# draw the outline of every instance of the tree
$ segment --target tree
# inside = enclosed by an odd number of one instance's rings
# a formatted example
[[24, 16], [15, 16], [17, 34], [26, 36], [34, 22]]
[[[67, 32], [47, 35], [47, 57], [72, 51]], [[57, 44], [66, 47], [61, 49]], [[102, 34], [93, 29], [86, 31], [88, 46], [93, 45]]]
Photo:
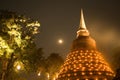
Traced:
[[57, 76], [59, 70], [64, 61], [63, 59], [59, 54], [55, 53], [52, 53], [47, 57], [46, 62], [46, 70], [47, 68], [46, 72], [48, 73], [48, 78], [51, 80], [55, 79]]
[[28, 56], [29, 63], [30, 65], [29, 64], [31, 71], [30, 69], [30, 73], [35, 74], [35, 80], [46, 80], [45, 77], [46, 79], [44, 72], [45, 74], [46, 67], [45, 69], [46, 64], [45, 61], [45, 57], [43, 55], [44, 53], [42, 48], [37, 48], [39, 49], [35, 50], [36, 51]]
[[38, 32], [39, 27], [40, 25], [38, 21], [35, 21], [30, 18], [27, 17], [23, 15], [21, 15], [15, 12], [1, 10], [0, 13], [0, 56], [2, 68], [1, 76], [1, 80], [13, 80], [9, 78], [10, 76], [10, 74], [17, 65], [15, 67], [15, 62], [19, 62], [23, 63], [23, 65], [27, 62], [26, 60], [22, 60], [22, 58], [31, 52], [32, 52], [31, 47], [32, 49], [34, 45], [35, 47], [34, 38], [35, 34], [39, 33]]
[[29, 65], [31, 68], [30, 67], [31, 70], [29, 71], [36, 72], [40, 73], [38, 72], [44, 70], [45, 64], [45, 58], [43, 56], [44, 53], [42, 48], [39, 48], [35, 50], [34, 53], [29, 54], [29, 56], [27, 56], [27, 59], [29, 63]]

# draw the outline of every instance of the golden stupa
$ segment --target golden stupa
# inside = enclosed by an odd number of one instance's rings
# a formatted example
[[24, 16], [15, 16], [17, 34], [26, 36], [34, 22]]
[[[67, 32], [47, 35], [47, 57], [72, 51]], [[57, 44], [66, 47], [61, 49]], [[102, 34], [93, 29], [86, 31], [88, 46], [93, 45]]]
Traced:
[[55, 80], [112, 80], [113, 76], [114, 78], [114, 73], [112, 69], [111, 69], [109, 65], [105, 60], [101, 52], [98, 51], [96, 47], [96, 43], [94, 39], [92, 39], [89, 32], [86, 27], [83, 14], [83, 12], [81, 9], [81, 18], [80, 22], [79, 29], [77, 32], [77, 38], [73, 41], [71, 50], [66, 59], [60, 70], [59, 75], [58, 73], [58, 78]]

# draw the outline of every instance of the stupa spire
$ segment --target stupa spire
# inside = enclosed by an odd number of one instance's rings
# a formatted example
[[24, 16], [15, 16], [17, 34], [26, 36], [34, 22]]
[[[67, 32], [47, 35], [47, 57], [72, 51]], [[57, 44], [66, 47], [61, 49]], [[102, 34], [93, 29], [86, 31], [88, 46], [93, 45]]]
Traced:
[[77, 37], [82, 36], [89, 36], [89, 32], [86, 27], [84, 18], [83, 11], [81, 8], [81, 12], [80, 21], [79, 30], [77, 32]]
[[86, 27], [84, 19], [83, 10], [81, 8], [81, 15], [79, 28], [82, 29], [86, 29]]

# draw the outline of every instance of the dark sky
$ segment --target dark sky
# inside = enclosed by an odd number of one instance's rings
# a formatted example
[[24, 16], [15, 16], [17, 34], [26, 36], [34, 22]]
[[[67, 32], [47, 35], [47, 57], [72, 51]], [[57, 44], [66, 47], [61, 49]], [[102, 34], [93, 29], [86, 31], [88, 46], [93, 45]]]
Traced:
[[[83, 8], [86, 25], [91, 34], [91, 35], [96, 41], [97, 45], [100, 50], [101, 51], [108, 55], [111, 55], [112, 50], [117, 47], [120, 46], [120, 41], [119, 43], [120, 38], [119, 33], [120, 35], [120, 4], [119, 0], [0, 0], [0, 9], [5, 9], [18, 12], [29, 16], [34, 19], [39, 21], [41, 25], [40, 32], [40, 33], [37, 37], [37, 38], [36, 42], [38, 47], [42, 47], [46, 53], [47, 54], [54, 52], [60, 53], [62, 56], [67, 54], [70, 50], [70, 49], [72, 42], [76, 37], [76, 32], [78, 28], [79, 24], [80, 16], [80, 9]], [[60, 44], [57, 43], [57, 41], [60, 37], [61, 38], [64, 40], [64, 43], [60, 45]]]

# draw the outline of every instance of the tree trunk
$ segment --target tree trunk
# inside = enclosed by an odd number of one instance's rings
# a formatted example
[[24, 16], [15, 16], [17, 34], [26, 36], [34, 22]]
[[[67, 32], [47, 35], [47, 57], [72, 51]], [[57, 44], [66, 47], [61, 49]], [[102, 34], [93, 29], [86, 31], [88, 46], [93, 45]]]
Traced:
[[10, 80], [8, 78], [10, 73], [13, 66], [14, 61], [15, 61], [13, 57], [14, 55], [12, 52], [11, 57], [11, 58], [7, 60], [3, 63], [3, 70], [1, 78], [1, 80]]

